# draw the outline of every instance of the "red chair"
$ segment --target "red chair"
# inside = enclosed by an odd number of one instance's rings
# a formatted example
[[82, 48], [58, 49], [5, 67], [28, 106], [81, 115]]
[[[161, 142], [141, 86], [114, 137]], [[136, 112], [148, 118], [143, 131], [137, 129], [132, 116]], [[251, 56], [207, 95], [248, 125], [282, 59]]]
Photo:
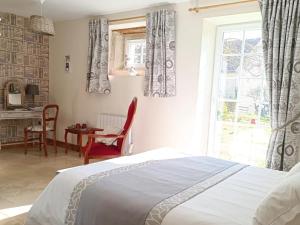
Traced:
[[[39, 139], [39, 146], [40, 150], [41, 150], [42, 143], [43, 144], [45, 156], [47, 157], [48, 156], [47, 147], [47, 133], [53, 132], [53, 141], [55, 152], [56, 154], [57, 152], [56, 139], [56, 127], [58, 114], [59, 110], [59, 106], [54, 104], [50, 104], [52, 105], [46, 105], [43, 109], [42, 119], [42, 123], [41, 125], [37, 125], [26, 127], [24, 130], [24, 153], [27, 154], [27, 145], [28, 141], [33, 141], [31, 140]], [[28, 134], [38, 134], [39, 136], [38, 138], [34, 138], [28, 139]]]
[[[124, 155], [124, 147], [126, 138], [131, 127], [132, 126], [136, 111], [137, 105], [137, 98], [135, 97], [132, 101], [129, 107], [126, 121], [122, 131], [118, 134], [91, 134], [88, 135], [88, 142], [86, 146], [82, 148], [82, 151], [84, 155], [84, 164], [89, 164], [89, 160], [92, 159], [106, 159], [118, 157]], [[107, 145], [101, 142], [96, 142], [96, 138], [115, 138], [116, 145]]]

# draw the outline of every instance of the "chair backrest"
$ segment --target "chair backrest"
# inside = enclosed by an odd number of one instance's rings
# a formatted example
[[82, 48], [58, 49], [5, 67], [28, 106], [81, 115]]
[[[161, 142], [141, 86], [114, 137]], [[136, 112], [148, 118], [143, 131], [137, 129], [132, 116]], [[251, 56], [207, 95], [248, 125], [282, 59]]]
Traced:
[[59, 110], [59, 106], [55, 104], [48, 104], [50, 105], [46, 105], [43, 109], [43, 129], [45, 132], [48, 123], [50, 122], [54, 125], [52, 125], [53, 130], [56, 130], [57, 119]]
[[123, 130], [121, 134], [125, 137], [117, 140], [117, 146], [118, 148], [122, 153], [123, 154], [124, 143], [128, 135], [128, 133], [130, 129], [132, 126], [136, 112], [137, 106], [137, 99], [138, 98], [134, 97], [128, 109], [127, 118], [123, 128]]

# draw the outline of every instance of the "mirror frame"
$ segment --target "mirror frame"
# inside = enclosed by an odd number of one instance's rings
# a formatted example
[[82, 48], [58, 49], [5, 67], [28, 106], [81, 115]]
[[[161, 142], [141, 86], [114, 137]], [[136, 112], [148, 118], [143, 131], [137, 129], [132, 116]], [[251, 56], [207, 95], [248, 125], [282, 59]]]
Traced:
[[[6, 82], [4, 90], [4, 106], [5, 110], [11, 110], [19, 108], [23, 108], [24, 104], [25, 90], [23, 83], [19, 80], [10, 80]], [[8, 102], [8, 94], [10, 94], [9, 89], [12, 84], [18, 89], [20, 90], [21, 98], [21, 105], [15, 106], [17, 105], [10, 105]]]

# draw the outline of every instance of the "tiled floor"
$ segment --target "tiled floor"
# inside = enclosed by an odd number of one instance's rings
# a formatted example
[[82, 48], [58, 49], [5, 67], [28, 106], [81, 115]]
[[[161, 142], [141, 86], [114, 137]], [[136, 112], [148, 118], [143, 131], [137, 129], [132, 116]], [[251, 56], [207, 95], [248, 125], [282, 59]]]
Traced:
[[46, 159], [41, 151], [40, 153], [36, 148], [29, 151], [27, 156], [25, 156], [22, 148], [18, 149], [5, 149], [0, 151], [0, 225], [4, 224], [7, 225], [23, 225], [26, 217], [26, 212], [34, 201], [55, 175], [56, 171], [60, 169], [81, 165], [83, 160], [79, 158], [76, 152], [69, 151], [68, 155], [65, 155], [63, 149], [60, 148], [57, 155], [55, 156], [53, 148], [49, 148], [49, 155]]

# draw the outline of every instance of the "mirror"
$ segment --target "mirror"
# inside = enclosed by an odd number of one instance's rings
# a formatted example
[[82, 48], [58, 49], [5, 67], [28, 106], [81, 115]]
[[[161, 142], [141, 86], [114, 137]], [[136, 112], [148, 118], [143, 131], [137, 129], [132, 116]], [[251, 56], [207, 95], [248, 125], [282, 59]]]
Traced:
[[22, 95], [20, 94], [13, 94], [9, 93], [8, 96], [8, 105], [10, 105], [21, 106], [22, 104]]
[[12, 81], [8, 81], [5, 86], [5, 109], [7, 110], [11, 110], [24, 107], [23, 106], [24, 94], [24, 86], [23, 86], [21, 81], [17, 80], [10, 80]]

